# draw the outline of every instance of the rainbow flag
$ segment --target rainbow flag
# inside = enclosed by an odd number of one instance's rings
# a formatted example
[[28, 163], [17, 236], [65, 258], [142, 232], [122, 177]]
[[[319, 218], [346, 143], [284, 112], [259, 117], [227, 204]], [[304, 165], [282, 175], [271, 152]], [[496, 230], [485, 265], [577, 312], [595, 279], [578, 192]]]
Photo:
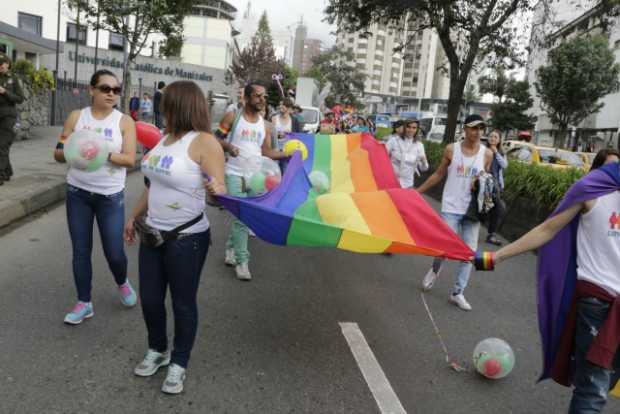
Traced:
[[[258, 197], [242, 198], [229, 196], [219, 197], [222, 204], [262, 239], [273, 244], [318, 247], [334, 247], [360, 253], [381, 253], [385, 252], [439, 256], [457, 260], [469, 260], [475, 254], [444, 222], [416, 190], [400, 188], [384, 146], [367, 133], [341, 135], [290, 134], [289, 138], [300, 139], [308, 148], [308, 157], [303, 161], [300, 153], [295, 153], [289, 163], [280, 185], [272, 191]], [[313, 171], [322, 171], [329, 179], [329, 190], [322, 194], [315, 193], [308, 175]]]

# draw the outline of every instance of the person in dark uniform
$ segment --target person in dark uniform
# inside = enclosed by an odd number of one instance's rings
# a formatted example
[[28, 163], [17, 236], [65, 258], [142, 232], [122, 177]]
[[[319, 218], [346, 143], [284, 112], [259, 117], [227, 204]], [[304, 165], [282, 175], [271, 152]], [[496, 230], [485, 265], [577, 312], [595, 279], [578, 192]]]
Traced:
[[22, 103], [24, 100], [23, 92], [16, 76], [9, 71], [11, 60], [5, 55], [0, 53], [0, 186], [6, 181], [9, 181], [13, 173], [9, 158], [9, 154], [10, 148], [15, 138], [15, 127], [17, 116], [16, 104]]
[[163, 129], [163, 118], [161, 114], [160, 108], [160, 104], [162, 96], [162, 92], [166, 85], [164, 81], [159, 81], [157, 86], [157, 90], [154, 95], [153, 101], [153, 105], [154, 123], [159, 129]]

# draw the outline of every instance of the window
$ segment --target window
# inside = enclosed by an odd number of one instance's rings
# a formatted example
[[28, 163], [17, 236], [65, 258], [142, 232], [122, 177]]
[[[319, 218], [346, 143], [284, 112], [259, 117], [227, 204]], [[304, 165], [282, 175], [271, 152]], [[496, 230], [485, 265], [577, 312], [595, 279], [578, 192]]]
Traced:
[[42, 36], [42, 17], [26, 13], [18, 12], [18, 27], [23, 30], [37, 35]]
[[74, 23], [67, 23], [67, 29], [66, 38], [67, 42], [75, 42], [77, 39], [79, 44], [86, 45], [87, 31], [85, 26], [80, 25], [79, 32], [79, 39], [78, 41], [77, 25]]
[[124, 38], [121, 34], [109, 32], [109, 49], [114, 50], [124, 51]]

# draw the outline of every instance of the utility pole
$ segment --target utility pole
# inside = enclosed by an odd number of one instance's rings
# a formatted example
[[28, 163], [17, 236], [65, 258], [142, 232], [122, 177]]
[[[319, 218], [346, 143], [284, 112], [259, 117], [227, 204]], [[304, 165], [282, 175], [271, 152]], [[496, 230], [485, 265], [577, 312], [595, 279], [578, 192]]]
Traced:
[[95, 46], [94, 65], [94, 72], [98, 71], [97, 70], [98, 60], [98, 50], [99, 36], [100, 14], [100, 4], [99, 0], [97, 0], [97, 5], [96, 36]]
[[80, 35], [80, 3], [78, 0], [76, 11], [77, 15], [76, 22], [76, 34], [75, 45], [74, 68], [74, 76], [73, 83], [74, 89], [77, 85], [78, 60], [79, 41]]
[[56, 55], [54, 75], [54, 89], [52, 95], [52, 103], [50, 121], [51, 125], [55, 125], [56, 119], [57, 96], [58, 88], [58, 76], [59, 66], [60, 32], [60, 26], [61, 4], [61, 0], [58, 0], [57, 21], [57, 28], [56, 51]]

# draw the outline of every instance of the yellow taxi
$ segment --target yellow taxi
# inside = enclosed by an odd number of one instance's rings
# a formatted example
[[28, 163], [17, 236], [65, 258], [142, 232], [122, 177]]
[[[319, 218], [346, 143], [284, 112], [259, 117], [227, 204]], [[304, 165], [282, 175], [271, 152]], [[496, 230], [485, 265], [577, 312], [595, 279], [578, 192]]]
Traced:
[[522, 162], [536, 164], [547, 167], [557, 169], [576, 168], [587, 172], [591, 166], [588, 157], [571, 151], [549, 147], [537, 146], [528, 142], [507, 140], [502, 145], [504, 151], [508, 158], [514, 160]]

